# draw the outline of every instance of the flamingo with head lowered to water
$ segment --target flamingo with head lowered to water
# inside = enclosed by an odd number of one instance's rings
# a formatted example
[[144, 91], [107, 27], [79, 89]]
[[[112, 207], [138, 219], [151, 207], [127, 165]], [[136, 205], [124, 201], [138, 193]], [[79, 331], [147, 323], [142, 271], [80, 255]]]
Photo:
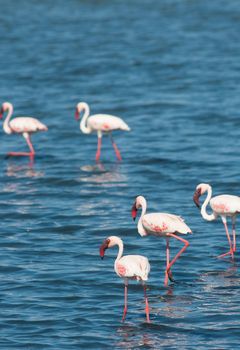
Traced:
[[12, 152], [8, 153], [8, 156], [29, 156], [31, 161], [33, 161], [35, 153], [34, 149], [31, 142], [31, 134], [40, 131], [46, 131], [48, 130], [47, 126], [40, 122], [38, 119], [30, 117], [17, 117], [11, 120], [10, 119], [13, 113], [13, 105], [8, 102], [3, 102], [0, 112], [0, 118], [2, 118], [4, 112], [8, 112], [3, 124], [3, 128], [6, 134], [11, 134], [15, 133], [18, 134], [22, 134], [24, 138], [25, 138], [31, 152]]
[[[212, 221], [216, 219], [220, 216], [224, 225], [227, 237], [229, 244], [230, 250], [226, 253], [219, 255], [218, 258], [224, 257], [230, 254], [233, 260], [236, 249], [236, 231], [235, 229], [236, 217], [240, 212], [240, 197], [233, 195], [229, 195], [225, 194], [212, 197], [212, 187], [208, 184], [202, 183], [197, 186], [194, 194], [193, 199], [197, 207], [200, 208], [199, 197], [207, 191], [207, 196], [204, 202], [201, 207], [201, 214], [204, 219], [208, 221]], [[233, 238], [231, 239], [228, 229], [227, 222], [227, 217], [231, 217], [232, 223], [232, 234]], [[212, 209], [212, 213], [208, 214], [206, 210], [206, 209], [209, 202]]]
[[116, 273], [119, 277], [123, 278], [125, 286], [124, 299], [124, 309], [123, 314], [122, 321], [124, 321], [127, 313], [127, 302], [128, 284], [128, 280], [131, 279], [141, 281], [144, 289], [145, 307], [146, 316], [147, 322], [150, 322], [149, 313], [149, 308], [148, 301], [146, 293], [146, 287], [145, 283], [148, 279], [148, 275], [150, 271], [150, 265], [148, 260], [146, 257], [139, 255], [130, 255], [122, 256], [123, 252], [123, 241], [119, 237], [115, 236], [109, 236], [103, 243], [100, 247], [100, 255], [103, 260], [105, 254], [105, 250], [116, 245], [120, 248], [119, 249], [117, 257], [115, 261], [114, 268]]
[[[166, 250], [166, 263], [165, 278], [164, 283], [166, 287], [168, 284], [168, 278], [173, 282], [172, 274], [170, 269], [183, 252], [185, 251], [189, 244], [189, 242], [178, 235], [185, 235], [191, 233], [191, 229], [187, 226], [182, 218], [178, 216], [172, 214], [164, 213], [152, 213], [146, 214], [147, 204], [146, 199], [142, 196], [137, 196], [132, 207], [132, 217], [135, 221], [137, 215], [137, 211], [141, 206], [142, 212], [138, 222], [138, 233], [142, 236], [152, 235], [166, 238], [167, 245]], [[170, 261], [170, 239], [171, 237], [179, 240], [184, 243], [184, 247], [178, 252], [174, 258]]]
[[76, 107], [76, 111], [75, 116], [76, 120], [78, 120], [82, 111], [84, 112], [80, 123], [80, 128], [83, 133], [88, 134], [93, 132], [97, 132], [98, 139], [98, 143], [96, 155], [96, 161], [99, 161], [101, 152], [102, 136], [103, 132], [109, 134], [110, 138], [118, 160], [122, 160], [120, 152], [116, 144], [113, 139], [112, 135], [112, 131], [119, 130], [130, 131], [129, 126], [120, 118], [112, 115], [104, 114], [97, 114], [89, 116], [90, 112], [89, 105], [84, 102], [79, 102]]

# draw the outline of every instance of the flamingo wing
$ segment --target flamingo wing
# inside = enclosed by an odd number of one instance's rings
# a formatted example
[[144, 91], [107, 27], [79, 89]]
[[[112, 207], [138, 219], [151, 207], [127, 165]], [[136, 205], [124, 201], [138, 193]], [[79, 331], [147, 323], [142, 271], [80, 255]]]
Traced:
[[130, 129], [126, 123], [120, 118], [115, 116], [104, 114], [97, 114], [89, 117], [87, 121], [88, 125], [91, 129], [96, 131], [100, 130], [104, 132], [107, 132], [115, 130], [122, 130], [129, 131]]
[[23, 132], [32, 133], [38, 131], [47, 131], [48, 129], [45, 125], [38, 120], [34, 118], [30, 117], [19, 117], [12, 119], [9, 124], [10, 127], [13, 132], [18, 133], [25, 133]]
[[153, 213], [144, 215], [142, 222], [142, 223], [145, 229], [150, 233], [156, 234], [159, 235], [165, 235], [168, 233], [175, 233], [173, 232], [184, 234], [191, 233], [191, 229], [189, 228], [181, 217], [176, 215], [165, 213]]
[[139, 255], [127, 255], [118, 260], [115, 267], [115, 270], [118, 275], [123, 278], [135, 278], [139, 280], [143, 280], [144, 281], [148, 279], [148, 275], [150, 271], [150, 265], [148, 260], [146, 257]]

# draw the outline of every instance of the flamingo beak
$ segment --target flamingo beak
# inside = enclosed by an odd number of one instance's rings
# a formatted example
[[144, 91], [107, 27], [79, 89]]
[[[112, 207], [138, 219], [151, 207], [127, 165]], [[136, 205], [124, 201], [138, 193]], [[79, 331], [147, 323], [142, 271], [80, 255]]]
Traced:
[[131, 214], [134, 221], [135, 221], [137, 215], [137, 211], [136, 202], [135, 202], [132, 207]]
[[200, 208], [200, 205], [199, 198], [201, 195], [201, 190], [200, 188], [196, 190], [193, 197], [193, 200], [197, 207]]
[[110, 240], [105, 240], [101, 246], [100, 247], [99, 251], [101, 259], [103, 259], [105, 254], [105, 250], [108, 249], [109, 241]]
[[75, 119], [78, 120], [79, 120], [79, 112], [77, 108], [76, 107], [75, 115]]
[[0, 113], [0, 119], [2, 119], [4, 111], [3, 108], [1, 108]]

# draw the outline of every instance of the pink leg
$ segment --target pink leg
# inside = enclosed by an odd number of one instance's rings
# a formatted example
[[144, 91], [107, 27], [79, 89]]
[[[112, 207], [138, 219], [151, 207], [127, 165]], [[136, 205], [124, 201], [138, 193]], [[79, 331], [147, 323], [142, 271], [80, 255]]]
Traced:
[[176, 255], [168, 265], [167, 268], [167, 273], [170, 280], [171, 280], [171, 275], [169, 275], [169, 272], [172, 266], [180, 256], [186, 249], [189, 245], [189, 242], [186, 240], [172, 233], [170, 233], [167, 235], [175, 238], [183, 242], [184, 244], [184, 246]]
[[99, 161], [100, 157], [101, 151], [102, 137], [99, 137], [98, 135], [98, 142], [96, 156], [96, 161]]
[[35, 152], [32, 145], [30, 138], [30, 136], [27, 137], [25, 137], [25, 138], [30, 150], [30, 152], [12, 152], [8, 153], [8, 156], [29, 156], [32, 162], [35, 154]]
[[233, 251], [231, 239], [228, 231], [227, 223], [226, 218], [222, 217], [222, 219], [225, 229], [229, 244], [230, 249], [229, 252], [219, 255], [218, 258], [222, 258], [228, 255], [231, 255], [233, 260], [234, 256], [234, 251]]
[[149, 310], [148, 297], [147, 299], [146, 287], [147, 286], [143, 285], [144, 291], [145, 305], [146, 319], [148, 323], [150, 323]]
[[122, 322], [124, 322], [127, 312], [127, 296], [128, 290], [127, 292], [128, 285], [129, 284], [125, 283], [124, 294], [124, 309], [122, 318]]
[[167, 238], [166, 241], [167, 244], [166, 249], [166, 267], [165, 276], [164, 285], [167, 286], [168, 284], [168, 274], [167, 269], [169, 265], [170, 259], [169, 243], [169, 238]]
[[113, 139], [112, 134], [110, 134], [110, 138], [114, 149], [117, 157], [120, 162], [122, 159], [119, 149], [118, 149], [116, 144]]
[[236, 231], [235, 226], [236, 220], [236, 216], [233, 216], [232, 219], [232, 225], [233, 241], [233, 252], [236, 252]]

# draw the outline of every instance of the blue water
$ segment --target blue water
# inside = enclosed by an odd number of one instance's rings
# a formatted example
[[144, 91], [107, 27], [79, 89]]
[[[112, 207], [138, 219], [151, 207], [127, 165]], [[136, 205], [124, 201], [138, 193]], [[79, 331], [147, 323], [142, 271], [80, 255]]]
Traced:
[[[240, 278], [239, 269], [239, 250], [234, 263], [214, 258], [227, 251], [227, 240], [221, 220], [210, 223], [203, 220], [192, 199], [196, 184], [208, 181], [213, 187], [214, 194], [227, 193], [239, 195], [240, 61], [239, 33], [240, 29], [240, 1], [206, 0], [197, 1], [181, 0], [110, 0], [26, 1], [2, 0], [0, 15], [0, 88], [1, 102], [8, 101], [13, 102], [15, 115], [33, 115], [49, 126], [49, 131], [32, 136], [37, 155], [34, 165], [30, 166], [27, 159], [4, 159], [7, 152], [27, 149], [23, 137], [1, 133], [0, 242], [1, 251], [0, 268], [0, 349], [57, 349], [239, 349]], [[151, 237], [141, 238], [129, 214], [135, 195], [143, 194], [148, 199], [149, 211], [162, 211], [182, 215], [194, 233], [189, 238], [190, 246], [172, 269], [176, 282], [167, 288], [163, 287], [165, 260], [165, 239]], [[133, 281], [129, 288], [129, 310], [125, 324], [121, 323], [123, 303], [123, 282], [114, 274], [113, 265], [117, 250], [109, 249], [103, 262], [99, 256], [99, 246], [108, 235], [119, 235], [125, 243], [125, 254], [142, 254], [150, 258], [151, 272], [148, 285], [151, 325], [145, 322], [143, 294], [141, 286]], [[109, 139], [103, 138], [102, 167], [95, 165], [96, 135], [82, 135], [74, 118], [75, 104], [80, 101], [88, 102], [93, 113], [105, 112], [122, 117], [133, 130], [129, 133], [115, 133], [115, 140], [122, 152], [123, 162], [117, 164]], [[179, 242], [172, 242], [173, 253], [182, 246]]]

